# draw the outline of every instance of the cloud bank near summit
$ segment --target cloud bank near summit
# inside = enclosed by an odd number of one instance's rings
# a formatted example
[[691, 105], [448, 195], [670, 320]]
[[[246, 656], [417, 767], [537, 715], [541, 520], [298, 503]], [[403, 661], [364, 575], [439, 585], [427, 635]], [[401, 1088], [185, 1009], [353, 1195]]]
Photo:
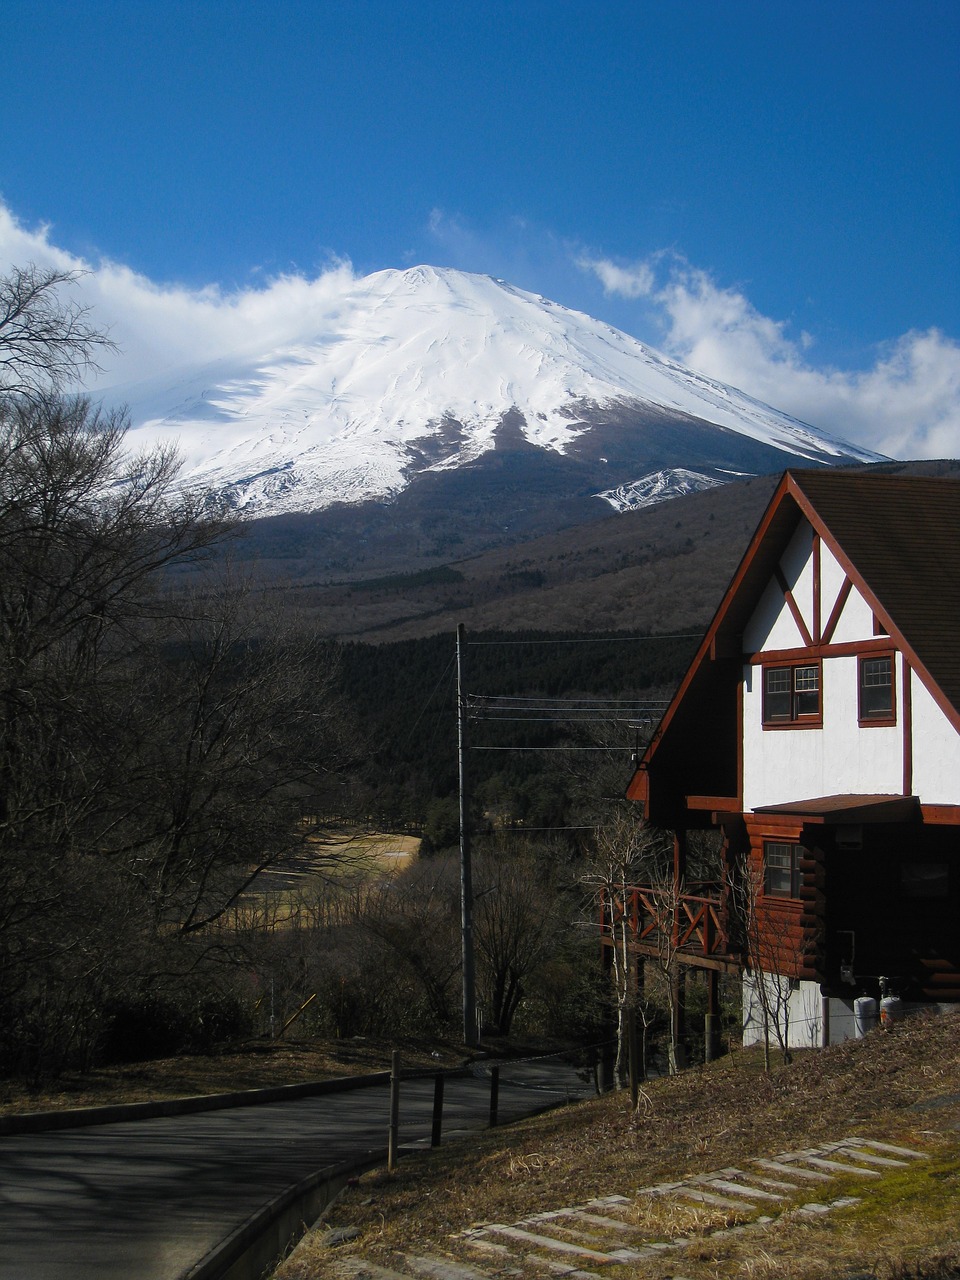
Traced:
[[627, 265], [602, 258], [580, 254], [577, 265], [596, 276], [607, 295], [647, 300], [656, 307], [664, 333], [663, 348], [674, 358], [699, 371], [722, 380], [802, 420], [895, 458], [952, 457], [960, 456], [960, 344], [934, 328], [906, 333], [881, 346], [870, 369], [853, 371], [816, 367], [811, 356], [816, 343], [808, 333], [790, 339], [785, 323], [760, 314], [741, 290], [719, 286], [709, 273], [671, 254]]
[[[608, 295], [640, 301], [660, 322], [664, 354], [817, 427], [873, 450], [900, 458], [960, 456], [960, 343], [935, 329], [899, 335], [877, 350], [871, 368], [853, 371], [816, 367], [815, 342], [806, 335], [790, 338], [785, 323], [761, 314], [741, 290], [720, 286], [709, 273], [670, 253], [630, 264], [583, 252], [574, 255], [579, 268], [597, 278]], [[226, 290], [215, 284], [200, 289], [154, 281], [110, 259], [86, 260], [59, 247], [51, 227], [28, 228], [0, 201], [0, 271], [31, 262], [84, 273], [74, 287], [74, 296], [92, 309], [94, 321], [107, 329], [120, 350], [90, 387], [112, 401], [127, 399], [135, 385], [179, 368], [221, 360], [232, 362], [286, 343], [309, 330], [322, 331], [336, 324], [344, 295], [358, 277], [348, 260], [334, 261], [314, 277], [288, 273], [257, 285]]]

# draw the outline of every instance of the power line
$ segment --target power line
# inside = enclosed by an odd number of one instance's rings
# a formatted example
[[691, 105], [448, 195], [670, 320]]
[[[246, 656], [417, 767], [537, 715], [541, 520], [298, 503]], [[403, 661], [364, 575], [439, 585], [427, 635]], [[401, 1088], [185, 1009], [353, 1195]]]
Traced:
[[575, 831], [585, 830], [592, 831], [596, 830], [596, 825], [575, 825], [544, 827], [514, 826], [509, 825], [494, 828], [495, 833], [502, 831], [514, 834], [524, 834], [534, 832]]
[[502, 747], [480, 746], [470, 745], [468, 751], [509, 751], [513, 752], [536, 751], [565, 751], [569, 752], [598, 751], [635, 752], [636, 747], [574, 746], [544, 746], [522, 747], [514, 746]]
[[669, 640], [702, 639], [703, 632], [669, 635], [642, 636], [626, 637], [621, 636], [605, 637], [588, 637], [572, 639], [495, 641], [467, 641], [467, 647], [478, 647], [493, 646], [506, 647], [534, 645], [581, 644], [623, 643], [654, 642]]
[[536, 716], [470, 715], [471, 722], [517, 723], [564, 724], [632, 724], [652, 722], [652, 718], [604, 716], [556, 716], [546, 715]]
[[471, 694], [467, 699], [473, 703], [504, 703], [508, 705], [530, 703], [545, 704], [552, 707], [575, 706], [667, 706], [670, 699], [600, 697], [596, 698], [580, 697], [568, 698], [546, 695], [487, 695]]

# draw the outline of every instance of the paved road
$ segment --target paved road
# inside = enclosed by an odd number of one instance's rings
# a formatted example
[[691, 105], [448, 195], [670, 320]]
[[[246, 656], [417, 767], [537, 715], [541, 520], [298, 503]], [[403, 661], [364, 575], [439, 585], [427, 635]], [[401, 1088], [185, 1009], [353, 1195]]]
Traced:
[[[175, 1280], [191, 1269], [208, 1251], [280, 1193], [316, 1171], [382, 1150], [387, 1142], [388, 1089], [381, 1085], [283, 1103], [0, 1138], [0, 1280]], [[543, 1063], [503, 1064], [500, 1087], [500, 1122], [522, 1116], [553, 1102], [588, 1095], [593, 1087], [571, 1068], [552, 1060]], [[489, 1076], [446, 1080], [443, 1127], [445, 1142], [464, 1130], [485, 1127], [489, 1110]], [[401, 1090], [400, 1142], [407, 1145], [429, 1141], [433, 1094], [433, 1079], [404, 1081]]]

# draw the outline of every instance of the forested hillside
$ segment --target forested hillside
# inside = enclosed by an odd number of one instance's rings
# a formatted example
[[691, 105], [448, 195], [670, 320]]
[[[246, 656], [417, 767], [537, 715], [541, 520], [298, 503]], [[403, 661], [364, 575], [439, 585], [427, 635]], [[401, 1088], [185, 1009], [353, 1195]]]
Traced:
[[[238, 567], [258, 580], [278, 608], [292, 612], [328, 635], [377, 643], [454, 632], [461, 621], [471, 630], [582, 632], [605, 635], [623, 631], [663, 634], [705, 629], [761, 517], [779, 477], [763, 476], [732, 482], [712, 490], [677, 498], [647, 509], [597, 518], [597, 509], [570, 508], [568, 528], [529, 540], [511, 541], [511, 530], [502, 530], [502, 546], [468, 558], [452, 558], [450, 545], [427, 554], [413, 552], [400, 505], [386, 505], [360, 528], [347, 511], [338, 525], [328, 513], [249, 523], [228, 553]], [[884, 470], [936, 475], [958, 471], [960, 462], [882, 463]], [[459, 512], [466, 530], [471, 518]]]
[[[479, 818], [540, 828], [573, 824], [596, 810], [592, 780], [607, 770], [611, 779], [598, 789], [622, 792], [630, 773], [630, 754], [654, 721], [694, 650], [699, 631], [664, 638], [617, 632], [601, 639], [583, 633], [516, 632], [468, 632], [462, 654], [465, 690], [469, 701], [469, 765]], [[346, 804], [386, 826], [426, 823], [431, 840], [440, 844], [454, 840], [458, 781], [456, 673], [456, 636], [450, 633], [374, 646], [353, 642], [341, 646], [343, 692], [355, 709], [368, 755]]]

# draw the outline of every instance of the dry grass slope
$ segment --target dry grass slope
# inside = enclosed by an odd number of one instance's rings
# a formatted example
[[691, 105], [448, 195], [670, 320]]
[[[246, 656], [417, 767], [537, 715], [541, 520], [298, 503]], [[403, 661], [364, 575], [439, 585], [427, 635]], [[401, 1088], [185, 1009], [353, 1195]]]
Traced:
[[[599, 1270], [613, 1278], [712, 1280], [733, 1277], [803, 1280], [867, 1277], [889, 1280], [940, 1280], [960, 1276], [960, 1016], [919, 1018], [868, 1039], [806, 1054], [766, 1075], [756, 1054], [740, 1052], [676, 1078], [649, 1083], [635, 1116], [624, 1094], [612, 1095], [401, 1162], [397, 1175], [368, 1174], [329, 1211], [329, 1221], [309, 1235], [279, 1271], [276, 1280], [323, 1280], [374, 1273], [370, 1266], [402, 1268], [410, 1252], [485, 1270], [487, 1274], [523, 1274], [527, 1268], [481, 1261], [461, 1233], [484, 1223], [515, 1224], [533, 1215], [583, 1205], [595, 1197], [626, 1196], [630, 1209], [629, 1224], [671, 1241], [681, 1232], [691, 1243], [648, 1260], [601, 1264]], [[644, 1188], [853, 1135], [908, 1146], [928, 1158], [879, 1168], [879, 1176], [836, 1176], [773, 1208], [734, 1212], [709, 1206], [685, 1209], [636, 1192]], [[848, 1198], [856, 1202], [824, 1214], [796, 1212], [801, 1204]], [[355, 1228], [355, 1237], [338, 1246], [329, 1227]], [[569, 1258], [562, 1269], [598, 1266]]]

